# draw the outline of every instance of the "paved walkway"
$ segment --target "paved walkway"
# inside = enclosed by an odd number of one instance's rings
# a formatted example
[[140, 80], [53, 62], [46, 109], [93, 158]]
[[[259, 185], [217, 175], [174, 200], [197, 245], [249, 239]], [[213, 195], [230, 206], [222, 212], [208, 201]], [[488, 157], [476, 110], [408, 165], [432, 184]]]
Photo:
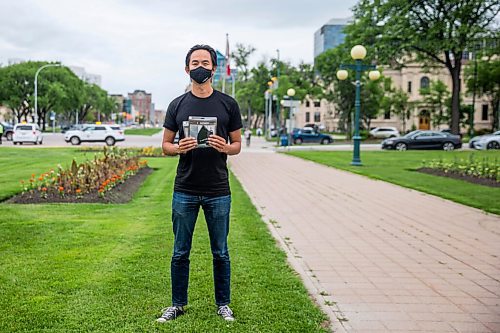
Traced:
[[252, 147], [243, 149], [242, 154], [230, 158], [230, 166], [288, 255], [290, 263], [301, 275], [309, 291], [330, 317], [333, 329], [338, 332], [500, 332], [500, 217], [429, 195], [277, 153], [259, 138], [252, 138]]

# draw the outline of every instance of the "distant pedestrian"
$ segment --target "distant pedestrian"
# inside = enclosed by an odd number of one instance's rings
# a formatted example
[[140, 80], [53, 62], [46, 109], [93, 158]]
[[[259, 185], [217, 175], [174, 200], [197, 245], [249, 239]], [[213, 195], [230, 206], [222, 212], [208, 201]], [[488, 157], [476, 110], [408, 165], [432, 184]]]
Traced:
[[244, 130], [244, 135], [246, 142], [246, 146], [249, 147], [251, 142], [251, 135], [252, 133], [250, 129], [248, 128], [246, 128], [245, 132]]
[[260, 127], [258, 127], [256, 131], [256, 133], [258, 137], [262, 136], [263, 132], [262, 128]]
[[0, 144], [2, 144], [2, 137], [4, 132], [4, 128], [2, 124], [0, 122]]

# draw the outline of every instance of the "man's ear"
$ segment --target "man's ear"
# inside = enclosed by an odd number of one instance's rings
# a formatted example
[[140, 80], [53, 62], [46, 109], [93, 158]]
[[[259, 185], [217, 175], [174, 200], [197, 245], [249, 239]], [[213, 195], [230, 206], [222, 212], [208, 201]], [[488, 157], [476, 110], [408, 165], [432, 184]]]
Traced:
[[185, 71], [189, 76], [190, 71], [189, 70], [189, 66], [185, 66]]

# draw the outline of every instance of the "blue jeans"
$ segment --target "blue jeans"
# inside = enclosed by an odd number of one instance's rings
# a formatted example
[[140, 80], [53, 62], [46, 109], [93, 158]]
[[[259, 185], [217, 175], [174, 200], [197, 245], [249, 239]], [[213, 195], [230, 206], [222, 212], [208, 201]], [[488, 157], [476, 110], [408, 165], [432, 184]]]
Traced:
[[188, 303], [189, 259], [193, 234], [200, 206], [202, 207], [208, 227], [211, 249], [213, 257], [213, 270], [215, 294], [215, 301], [218, 306], [230, 304], [230, 259], [227, 244], [227, 238], [229, 231], [229, 218], [231, 202], [231, 195], [212, 197], [192, 195], [174, 191], [172, 203], [172, 216], [174, 237], [175, 237], [173, 254], [171, 262], [172, 306], [184, 306]]

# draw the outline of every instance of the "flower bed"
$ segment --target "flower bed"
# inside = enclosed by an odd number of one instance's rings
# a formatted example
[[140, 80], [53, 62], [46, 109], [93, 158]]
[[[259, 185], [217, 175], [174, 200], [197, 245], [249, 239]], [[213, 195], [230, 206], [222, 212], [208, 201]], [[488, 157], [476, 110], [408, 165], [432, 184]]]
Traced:
[[496, 187], [500, 187], [500, 166], [497, 158], [493, 159], [486, 158], [480, 159], [476, 159], [472, 153], [469, 159], [460, 159], [456, 158], [452, 161], [439, 160], [423, 161], [423, 167], [417, 170], [423, 172], [443, 176], [460, 179], [479, 184]]
[[[104, 199], [113, 188], [123, 183], [143, 169], [147, 167], [147, 161], [141, 161], [137, 154], [118, 149], [116, 147], [109, 149], [105, 148], [102, 155], [95, 155], [93, 160], [87, 161], [79, 164], [74, 160], [69, 168], [65, 169], [59, 164], [56, 171], [53, 169], [38, 176], [33, 173], [29, 181], [21, 180], [22, 193], [20, 195], [20, 201], [24, 203], [30, 200], [41, 201], [36, 199], [45, 199], [48, 201], [59, 201], [68, 202], [77, 201], [86, 197], [97, 197]], [[70, 200], [53, 200], [58, 198]]]
[[[137, 148], [133, 147], [125, 148], [121, 148], [121, 151], [136, 154], [140, 157], [164, 157], [166, 156], [163, 152], [161, 147], [157, 147], [149, 146], [150, 147]], [[87, 153], [88, 152], [98, 152], [102, 151], [102, 149], [95, 147], [83, 147], [78, 150], [78, 151]]]

